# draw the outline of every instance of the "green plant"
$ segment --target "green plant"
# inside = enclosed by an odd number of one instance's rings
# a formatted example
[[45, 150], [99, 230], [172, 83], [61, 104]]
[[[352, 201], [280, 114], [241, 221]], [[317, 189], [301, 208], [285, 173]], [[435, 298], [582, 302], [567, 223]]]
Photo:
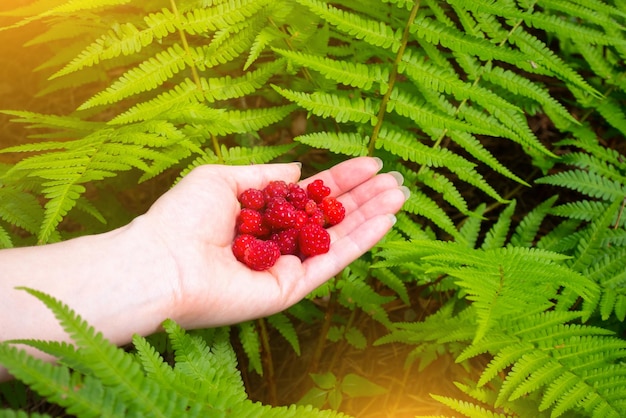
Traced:
[[[80, 233], [93, 233], [131, 218], [127, 211], [112, 211], [101, 190], [127, 190], [170, 173], [174, 180], [199, 164], [246, 164], [299, 159], [310, 172], [351, 156], [374, 155], [384, 160], [386, 169], [400, 171], [412, 193], [392, 232], [374, 249], [311, 295], [329, 300], [322, 310], [307, 300], [279, 316], [239, 325], [239, 337], [252, 369], [273, 375], [268, 323], [299, 353], [298, 321], [321, 321], [321, 332], [310, 363], [315, 373], [327, 340], [345, 340], [365, 348], [357, 320], [361, 312], [390, 330], [378, 343], [395, 341], [417, 345], [409, 360], [418, 360], [422, 369], [445, 351], [464, 363], [480, 355], [490, 361], [474, 381], [457, 384], [474, 402], [433, 394], [438, 400], [466, 416], [617, 416], [624, 407], [624, 322], [626, 311], [623, 202], [626, 196], [623, 152], [626, 39], [624, 32], [626, 7], [622, 1], [580, 0], [479, 0], [475, 1], [337, 0], [181, 0], [136, 2], [129, 0], [74, 1], [50, 0], [27, 9], [11, 30], [40, 20], [48, 29], [31, 42], [61, 50], [40, 67], [51, 74], [42, 94], [51, 97], [73, 87], [90, 93], [72, 115], [39, 114], [21, 110], [3, 112], [37, 130], [37, 142], [5, 148], [2, 153], [28, 153], [19, 162], [0, 166], [0, 247], [47, 242], [68, 238], [75, 232], [64, 225], [80, 224]], [[409, 306], [420, 296], [440, 306], [423, 321], [397, 323], [387, 308], [396, 299]]]
[[310, 374], [311, 378], [315, 382], [315, 386], [308, 391], [299, 402], [304, 405], [313, 405], [319, 408], [323, 407], [327, 404], [334, 409], [339, 409], [344, 396], [353, 398], [374, 396], [386, 393], [386, 389], [363, 377], [352, 373], [346, 375], [339, 381], [333, 373], [329, 372], [320, 374]]
[[[43, 397], [66, 408], [67, 413], [81, 417], [122, 416], [256, 416], [343, 416], [330, 411], [322, 412], [313, 409], [309, 406], [272, 408], [248, 400], [236, 365], [236, 358], [228, 340], [228, 329], [216, 329], [202, 337], [187, 333], [171, 320], [165, 321], [163, 325], [174, 350], [174, 363], [169, 365], [145, 338], [138, 336], [133, 337], [134, 352], [126, 352], [106, 340], [68, 307], [48, 295], [29, 289], [24, 289], [42, 301], [53, 313], [75, 344], [36, 340], [19, 340], [0, 343], [0, 361], [18, 378], [28, 384]], [[12, 344], [26, 344], [59, 358], [59, 365], [53, 365], [32, 357]]]

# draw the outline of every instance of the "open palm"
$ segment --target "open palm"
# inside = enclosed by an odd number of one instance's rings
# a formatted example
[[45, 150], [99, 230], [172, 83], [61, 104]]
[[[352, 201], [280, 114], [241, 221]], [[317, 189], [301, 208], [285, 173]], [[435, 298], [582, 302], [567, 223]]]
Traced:
[[154, 204], [145, 217], [158, 241], [167, 246], [176, 266], [177, 277], [169, 278], [174, 291], [173, 318], [185, 327], [202, 327], [229, 324], [272, 314], [293, 305], [375, 245], [393, 225], [393, 214], [400, 209], [406, 198], [406, 189], [399, 187], [398, 175], [378, 174], [380, 163], [377, 159], [362, 157], [348, 160], [299, 183], [303, 186], [318, 178], [322, 179], [346, 208], [346, 216], [343, 222], [330, 228], [331, 246], [328, 253], [309, 258], [302, 262], [297, 256], [282, 256], [270, 270], [260, 272], [251, 270], [235, 259], [231, 249], [239, 207], [237, 196], [247, 188], [263, 188], [271, 179], [297, 183], [300, 176], [300, 167], [296, 164], [272, 164], [241, 167], [210, 165], [196, 168]]

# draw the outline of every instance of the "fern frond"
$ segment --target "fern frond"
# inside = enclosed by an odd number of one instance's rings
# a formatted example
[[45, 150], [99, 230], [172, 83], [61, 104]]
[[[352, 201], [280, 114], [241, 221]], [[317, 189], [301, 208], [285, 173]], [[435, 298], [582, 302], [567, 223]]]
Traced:
[[387, 109], [388, 112], [394, 112], [401, 116], [407, 117], [415, 122], [421, 127], [458, 130], [464, 132], [489, 135], [493, 134], [493, 130], [489, 129], [484, 122], [471, 125], [449, 115], [444, 114], [432, 108], [429, 104], [422, 100], [403, 91], [396, 88], [392, 92]]
[[68, 307], [56, 299], [37, 290], [21, 288], [41, 300], [54, 314], [63, 328], [70, 336], [81, 350], [83, 367], [88, 368], [90, 372], [102, 385], [123, 388], [114, 392], [121, 395], [120, 399], [128, 403], [131, 409], [140, 408], [136, 411], [151, 411], [152, 415], [165, 417], [169, 415], [168, 411], [178, 408], [183, 408], [186, 403], [180, 396], [170, 397], [159, 391], [155, 383], [146, 380], [138, 365], [134, 360], [132, 356], [105, 339], [102, 334], [98, 333]]
[[342, 10], [322, 1], [316, 0], [296, 0], [301, 4], [307, 7], [317, 15], [342, 31], [352, 36], [357, 39], [362, 40], [374, 46], [389, 49], [393, 52], [397, 52], [400, 46], [400, 33], [381, 21], [374, 20], [363, 17], [345, 10]]
[[33, 8], [26, 13], [30, 16], [25, 18], [10, 26], [0, 27], [0, 31], [18, 28], [34, 22], [58, 15], [70, 14], [102, 8], [106, 7], [123, 5], [128, 3], [132, 0], [96, 0], [88, 2], [77, 2], [73, 0], [69, 0], [64, 3], [50, 6], [46, 5], [42, 8], [41, 5], [31, 5]]
[[[561, 59], [540, 40], [522, 29], [521, 27], [517, 27], [511, 33], [510, 38], [511, 42], [520, 48], [532, 61], [536, 66], [543, 67], [547, 70], [559, 76], [565, 81], [570, 83], [586, 92], [592, 96], [599, 97], [602, 95], [594, 88], [579, 74], [569, 65]], [[534, 71], [531, 66], [530, 71]]]
[[77, 108], [83, 110], [101, 105], [115, 103], [127, 97], [146, 91], [152, 90], [160, 86], [175, 75], [187, 67], [185, 52], [181, 46], [176, 44], [171, 47], [158, 53], [154, 56], [128, 71], [109, 87], [105, 90], [97, 94]]
[[508, 236], [512, 217], [516, 207], [516, 201], [512, 201], [500, 214], [497, 221], [495, 222], [487, 233], [481, 248], [485, 250], [493, 250], [504, 246], [504, 244]]
[[247, 321], [237, 325], [239, 332], [239, 337], [244, 351], [249, 361], [249, 367], [259, 375], [263, 375], [263, 370], [260, 353], [261, 353], [261, 344], [258, 332], [253, 321]]
[[296, 331], [292, 323], [286, 315], [282, 313], [278, 313], [270, 316], [266, 318], [267, 322], [279, 332], [291, 346], [296, 354], [299, 356], [300, 354], [300, 348], [299, 339]]
[[11, 224], [19, 227], [33, 234], [37, 234], [43, 219], [43, 211], [37, 199], [32, 194], [7, 187], [0, 186], [0, 218]]
[[558, 198], [558, 196], [553, 196], [543, 202], [528, 213], [517, 226], [514, 231], [509, 242], [509, 246], [526, 247], [531, 247], [538, 233], [541, 224], [547, 215], [552, 212], [552, 207]]
[[525, 67], [530, 57], [525, 54], [508, 48], [501, 48], [487, 40], [471, 36], [460, 31], [451, 28], [441, 23], [426, 16], [426, 13], [420, 13], [411, 27], [411, 33], [428, 43], [437, 45], [437, 43], [453, 51], [458, 52], [465, 53], [469, 51], [483, 61], [498, 60]]
[[351, 98], [347, 95], [338, 93], [325, 93], [318, 91], [310, 94], [281, 88], [274, 85], [272, 87], [280, 94], [284, 97], [316, 115], [325, 118], [331, 116], [338, 122], [351, 122], [376, 124], [377, 118], [374, 103], [368, 98]]
[[199, 8], [195, 8], [181, 17], [180, 28], [190, 34], [204, 34], [208, 32], [213, 32], [228, 28], [248, 19], [268, 4], [268, 0], [233, 0], [235, 1], [222, 2], [211, 7]]
[[536, 182], [540, 184], [548, 184], [568, 188], [582, 193], [590, 197], [611, 201], [620, 200], [626, 195], [626, 189], [623, 184], [600, 175], [592, 171], [591, 172], [580, 170], [568, 170], [537, 179]]
[[447, 213], [434, 201], [425, 194], [420, 191], [416, 191], [412, 189], [411, 191], [411, 195], [402, 208], [408, 212], [425, 218], [430, 220], [444, 231], [454, 237], [458, 236], [458, 233], [454, 224]]
[[69, 368], [62, 366], [55, 366], [45, 361], [32, 357], [24, 351], [11, 346], [8, 342], [0, 343], [0, 362], [17, 378], [26, 384], [40, 395], [52, 402], [67, 408], [67, 413], [88, 417], [113, 417], [126, 414], [127, 410], [124, 404], [114, 397], [115, 390], [103, 386], [99, 381], [92, 378], [81, 379], [79, 375], [70, 373]]
[[[554, 117], [560, 118], [570, 123], [578, 124], [579, 123], [563, 105], [550, 95], [549, 91], [541, 86], [512, 71], [504, 69], [498, 66], [491, 68], [486, 68], [482, 75], [483, 79], [507, 90], [514, 94], [530, 98], [541, 104], [546, 112]], [[560, 120], [556, 119], [557, 123]]]
[[474, 418], [513, 418], [515, 415], [502, 414], [486, 409], [482, 406], [468, 402], [449, 397], [431, 394], [431, 397], [436, 400], [467, 417]]
[[368, 65], [357, 62], [330, 59], [323, 56], [318, 56], [292, 51], [278, 49], [274, 49], [274, 51], [287, 58], [292, 62], [297, 64], [317, 71], [325, 77], [336, 82], [353, 87], [365, 90], [370, 90], [375, 82], [381, 86], [380, 90], [381, 94], [386, 93], [387, 85], [389, 77], [389, 73], [386, 67], [375, 65]]
[[172, 320], [166, 320], [162, 325], [170, 338], [174, 349], [176, 362], [174, 370], [178, 373], [184, 375], [191, 385], [200, 383], [203, 387], [193, 394], [196, 401], [200, 401], [209, 404], [212, 409], [223, 410], [233, 405], [241, 404], [247, 397], [239, 374], [236, 368], [237, 360], [234, 352], [228, 342], [228, 329], [220, 329], [210, 348], [204, 339], [196, 335], [190, 335]]
[[329, 132], [317, 132], [299, 136], [294, 138], [295, 141], [314, 147], [314, 148], [327, 149], [332, 152], [352, 156], [363, 156], [367, 155], [368, 151], [367, 147], [370, 139], [362, 136], [357, 133]]

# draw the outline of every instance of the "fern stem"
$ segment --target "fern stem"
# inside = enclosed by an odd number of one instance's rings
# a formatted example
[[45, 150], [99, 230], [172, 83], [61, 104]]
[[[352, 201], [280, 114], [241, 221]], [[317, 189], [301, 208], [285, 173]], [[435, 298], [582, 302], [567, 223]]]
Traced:
[[[181, 29], [178, 30], [183, 48], [186, 54], [190, 57], [189, 64], [193, 79], [197, 89], [204, 97], [202, 83], [197, 69], [193, 62], [192, 56], [187, 38], [185, 32]], [[212, 142], [213, 148], [215, 153], [218, 158], [218, 162], [223, 162], [222, 156], [219, 143], [216, 137], [212, 134]], [[170, 0], [170, 3], [177, 22], [181, 21], [179, 12], [176, 4], [176, 0]]]
[[268, 399], [270, 404], [274, 406], [278, 405], [278, 400], [276, 387], [274, 367], [268, 331], [263, 318], [256, 320], [260, 330], [262, 348], [263, 346], [263, 358], [265, 365], [265, 371], [266, 381], [268, 385]]
[[[313, 373], [317, 372], [322, 353], [326, 342], [327, 337], [331, 324], [337, 302], [337, 291], [332, 291], [330, 294], [330, 298], [325, 312], [323, 325], [319, 333], [318, 341], [309, 364], [308, 373]], [[337, 277], [335, 277], [335, 282], [337, 281]]]
[[401, 40], [400, 46], [396, 55], [392, 70], [389, 77], [388, 89], [382, 99], [378, 114], [377, 115], [377, 122], [373, 130], [368, 147], [368, 156], [374, 156], [375, 145], [382, 126], [388, 103], [393, 90], [398, 73], [398, 68], [402, 60], [410, 35], [410, 28], [415, 20], [418, 11], [420, 7], [420, 0], [416, 0], [406, 24], [404, 30]]

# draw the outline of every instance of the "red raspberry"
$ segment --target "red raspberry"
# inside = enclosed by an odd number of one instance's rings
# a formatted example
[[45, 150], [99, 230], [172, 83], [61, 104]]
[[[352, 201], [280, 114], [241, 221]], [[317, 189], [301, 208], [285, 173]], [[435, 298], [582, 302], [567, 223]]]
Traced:
[[286, 197], [289, 202], [292, 203], [295, 208], [300, 210], [304, 210], [306, 204], [309, 199], [307, 192], [301, 187], [294, 183], [288, 184], [288, 193]]
[[259, 211], [263, 209], [265, 205], [265, 196], [263, 191], [256, 189], [246, 189], [239, 197], [239, 201], [243, 208], [247, 208], [252, 209]]
[[264, 211], [264, 221], [271, 227], [279, 229], [285, 229], [294, 227], [297, 215], [296, 210], [291, 203], [287, 202], [284, 198], [275, 198], [267, 202], [265, 213]]
[[241, 210], [241, 211], [237, 219], [237, 229], [238, 233], [243, 234], [248, 234], [253, 235], [258, 237], [269, 234], [269, 229], [264, 225], [263, 220], [261, 213], [257, 211], [252, 209], [245, 208]]
[[277, 243], [277, 244], [280, 249], [281, 254], [286, 255], [284, 254], [297, 255], [299, 247], [298, 243], [299, 231], [297, 228], [291, 228], [286, 230], [275, 233], [271, 236], [271, 240]]
[[245, 255], [249, 248], [251, 243], [256, 239], [253, 235], [244, 234], [242, 235], [238, 235], [235, 239], [232, 245], [232, 251], [235, 256], [240, 262], [244, 262]]
[[266, 270], [272, 267], [281, 255], [279, 247], [274, 241], [266, 241], [256, 238], [250, 242], [244, 255], [243, 262], [249, 267], [254, 270], [261, 271]]
[[304, 210], [296, 210], [296, 217], [294, 225], [294, 228], [300, 229], [304, 225], [309, 222], [309, 218], [307, 214]]
[[324, 185], [323, 181], [320, 179], [318, 179], [307, 185], [307, 190], [309, 197], [317, 203], [321, 203], [322, 199], [330, 194], [330, 188]]
[[266, 198], [266, 202], [274, 198], [280, 197], [285, 199], [289, 191], [287, 185], [284, 181], [278, 180], [276, 181], [271, 181], [263, 190]]
[[300, 229], [299, 240], [299, 245], [301, 253], [305, 256], [312, 256], [328, 252], [330, 245], [330, 235], [321, 225], [310, 223]]
[[335, 225], [339, 223], [344, 219], [345, 215], [345, 209], [342, 203], [333, 197], [327, 196], [321, 202], [318, 207], [320, 208], [324, 215], [325, 220], [328, 225]]
[[307, 223], [310, 223], [322, 226], [325, 226], [326, 221], [325, 216], [321, 209], [317, 208], [309, 214], [308, 221]]

